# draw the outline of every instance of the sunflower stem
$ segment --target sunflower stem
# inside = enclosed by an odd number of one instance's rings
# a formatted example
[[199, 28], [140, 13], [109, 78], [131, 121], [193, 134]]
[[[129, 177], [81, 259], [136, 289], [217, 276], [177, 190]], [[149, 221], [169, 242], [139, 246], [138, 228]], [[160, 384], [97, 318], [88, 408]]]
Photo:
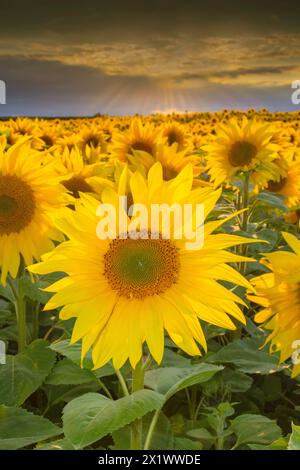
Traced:
[[[249, 197], [249, 190], [250, 176], [250, 172], [246, 172], [244, 176], [243, 187], [242, 205], [242, 209], [245, 211], [242, 213], [241, 228], [243, 232], [248, 232], [249, 209], [248, 211]], [[242, 324], [238, 324], [237, 328], [233, 333], [233, 339], [237, 340], [242, 337]], [[241, 245], [240, 252], [241, 256], [247, 256], [247, 245], [245, 244]], [[240, 272], [244, 277], [245, 273], [246, 266], [245, 262], [240, 262], [239, 269]]]
[[17, 301], [16, 305], [18, 321], [18, 352], [21, 353], [25, 350], [26, 346], [26, 305], [23, 296], [20, 295]]
[[[142, 450], [142, 420], [135, 420], [131, 425], [131, 450]], [[133, 393], [144, 388], [144, 372], [145, 374], [143, 363], [141, 359], [133, 370], [132, 379], [132, 393]]]
[[115, 372], [119, 381], [121, 388], [123, 392], [124, 396], [129, 396], [129, 393], [127, 385], [125, 380], [120, 370], [119, 369], [115, 369]]
[[22, 353], [26, 347], [26, 305], [21, 287], [20, 286], [20, 282], [17, 282], [17, 289], [12, 279], [8, 278], [12, 293], [13, 293], [15, 310], [17, 319], [18, 331], [18, 353]]
[[[248, 228], [248, 225], [249, 211], [244, 209], [247, 209], [248, 209], [249, 197], [249, 186], [250, 174], [248, 171], [245, 175], [244, 180], [243, 190], [242, 203], [242, 208], [244, 211], [242, 214], [241, 226], [240, 227], [243, 232], [247, 232]], [[242, 256], [246, 256], [247, 249], [247, 245], [241, 245], [240, 250], [241, 257]], [[243, 275], [245, 274], [245, 262], [241, 262], [239, 268], [240, 273]]]
[[156, 410], [151, 421], [148, 431], [145, 441], [144, 448], [144, 450], [149, 450], [150, 448], [154, 432], [160, 415], [161, 409], [157, 409], [159, 410]]
[[[245, 209], [248, 207], [249, 197], [249, 180], [250, 176], [249, 172], [246, 172], [244, 182], [243, 193], [242, 208]], [[247, 232], [248, 224], [248, 210], [245, 210], [242, 215], [242, 227], [241, 227], [244, 232]]]

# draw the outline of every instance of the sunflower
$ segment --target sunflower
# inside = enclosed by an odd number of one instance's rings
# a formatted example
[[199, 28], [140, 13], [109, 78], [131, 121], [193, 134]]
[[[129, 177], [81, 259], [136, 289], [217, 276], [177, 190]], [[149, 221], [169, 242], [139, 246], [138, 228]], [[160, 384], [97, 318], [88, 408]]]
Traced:
[[[99, 202], [86, 194], [76, 204], [76, 211], [66, 210], [66, 215], [57, 221], [57, 225], [69, 239], [44, 257], [42, 262], [31, 266], [30, 271], [36, 273], [64, 272], [68, 275], [46, 290], [56, 293], [44, 308], [50, 310], [63, 306], [59, 316], [65, 320], [76, 316], [71, 342], [82, 340], [82, 359], [91, 347], [95, 369], [99, 368], [112, 359], [115, 367], [119, 368], [129, 359], [134, 368], [142, 356], [143, 342], [147, 343], [150, 353], [158, 364], [162, 361], [164, 347], [164, 330], [166, 330], [175, 344], [188, 354], [193, 356], [201, 354], [199, 345], [206, 351], [206, 342], [199, 319], [217, 326], [234, 330], [236, 326], [230, 316], [245, 324], [245, 318], [238, 305], [245, 302], [218, 281], [227, 281], [250, 288], [249, 282], [227, 263], [250, 260], [225, 250], [230, 247], [250, 241], [241, 236], [211, 233], [224, 223], [224, 219], [205, 223], [205, 244], [201, 250], [189, 250], [186, 245], [187, 239], [168, 235], [166, 218], [162, 217], [155, 237], [149, 237], [149, 227], [147, 223], [140, 225], [140, 235], [133, 239], [126, 233], [104, 240], [97, 237], [95, 228], [99, 222], [96, 212]], [[191, 204], [194, 209], [196, 203], [204, 204], [205, 217], [210, 213], [219, 197], [221, 192], [205, 188], [192, 189], [193, 173], [191, 165], [186, 167], [175, 178], [167, 182], [163, 180], [163, 169], [159, 162], [150, 169], [147, 180], [138, 171], [130, 177], [131, 192], [134, 204], [144, 204], [151, 213], [152, 204]], [[111, 204], [118, 210], [118, 192], [108, 187], [103, 192], [102, 201]], [[194, 211], [190, 220], [194, 220]]]
[[53, 227], [52, 216], [54, 210], [64, 206], [63, 188], [59, 184], [53, 166], [42, 165], [40, 154], [31, 150], [29, 141], [25, 138], [5, 151], [0, 145], [0, 253], [1, 283], [5, 285], [8, 272], [15, 279], [20, 263], [20, 255], [22, 256], [26, 264], [31, 264], [34, 259], [38, 260], [42, 254], [52, 249], [54, 245], [52, 240], [61, 240], [60, 231]]
[[[272, 331], [267, 340], [270, 345], [270, 351], [280, 351], [280, 361], [282, 362], [291, 357], [295, 351], [294, 342], [300, 340], [300, 241], [294, 236], [288, 233], [283, 233], [283, 236], [293, 252], [283, 251], [279, 251], [269, 254], [263, 262], [271, 272], [258, 276], [250, 281], [256, 291], [256, 295], [248, 295], [250, 300], [264, 307], [255, 317], [255, 321], [265, 324], [265, 328]], [[292, 374], [293, 377], [300, 373], [300, 365], [295, 365]]]
[[276, 176], [276, 166], [273, 162], [276, 157], [276, 153], [278, 146], [269, 142], [272, 136], [273, 128], [268, 124], [262, 123], [244, 118], [240, 123], [234, 118], [226, 124], [221, 125], [217, 132], [216, 138], [213, 143], [202, 146], [207, 153], [207, 164], [209, 168], [209, 174], [216, 187], [225, 182], [229, 182], [237, 173], [242, 171], [246, 172], [251, 171], [256, 173], [255, 183], [262, 184]]
[[159, 139], [161, 131], [155, 128], [153, 124], [148, 122], [148, 123], [143, 124], [141, 120], [135, 117], [132, 121], [129, 129], [121, 133], [119, 132], [114, 135], [111, 150], [111, 158], [120, 160], [124, 162], [128, 162], [128, 155], [133, 155], [135, 151], [141, 151], [153, 156], [154, 156], [156, 145]]
[[28, 118], [18, 118], [15, 120], [11, 120], [10, 123], [10, 127], [13, 132], [18, 134], [22, 136], [32, 136], [35, 130], [35, 122]]
[[168, 145], [173, 145], [175, 142], [178, 146], [178, 150], [183, 150], [187, 145], [187, 132], [185, 127], [176, 122], [171, 122], [163, 125], [163, 130], [162, 135], [166, 138]]
[[79, 140], [78, 145], [82, 151], [85, 156], [88, 152], [90, 158], [92, 152], [92, 155], [99, 155], [105, 147], [105, 134], [94, 124], [90, 125], [85, 125], [82, 129], [79, 135]]
[[100, 196], [102, 189], [108, 185], [114, 185], [107, 178], [108, 175], [112, 173], [113, 169], [111, 164], [100, 162], [88, 165], [84, 163], [83, 155], [79, 149], [76, 147], [69, 151], [66, 147], [62, 155], [58, 154], [55, 155], [58, 161], [57, 168], [58, 173], [62, 176], [61, 182], [73, 198], [77, 199], [80, 197], [80, 193], [91, 193]]
[[56, 129], [52, 127], [48, 124], [44, 124], [40, 126], [35, 135], [39, 140], [41, 144], [40, 147], [43, 150], [47, 150], [52, 151], [55, 147], [55, 146], [57, 139], [57, 133]]
[[134, 151], [132, 156], [128, 157], [130, 163], [130, 167], [134, 170], [137, 170], [146, 175], [153, 164], [154, 165], [157, 161], [161, 163], [163, 170], [163, 179], [166, 181], [170, 180], [176, 177], [185, 166], [192, 165], [194, 177], [194, 186], [210, 186], [212, 185], [200, 179], [196, 179], [200, 174], [202, 170], [201, 165], [201, 157], [197, 154], [191, 154], [189, 149], [179, 151], [177, 142], [169, 146], [162, 143], [157, 144], [157, 145], [154, 157], [144, 152]]
[[65, 133], [65, 134], [58, 137], [56, 143], [58, 148], [60, 152], [63, 152], [66, 148], [70, 151], [74, 149], [78, 146], [79, 141], [79, 137], [77, 133], [73, 133], [69, 131]]
[[296, 162], [291, 165], [286, 173], [279, 177], [279, 179], [269, 181], [266, 189], [271, 192], [277, 194], [284, 196], [287, 206], [290, 207], [297, 206], [300, 201], [300, 162]]
[[33, 120], [28, 118], [18, 118], [15, 120], [10, 119], [10, 132], [6, 142], [10, 145], [12, 145], [20, 139], [26, 136], [31, 137], [30, 144], [33, 149], [40, 150], [41, 147], [41, 143], [37, 136], [37, 120]]

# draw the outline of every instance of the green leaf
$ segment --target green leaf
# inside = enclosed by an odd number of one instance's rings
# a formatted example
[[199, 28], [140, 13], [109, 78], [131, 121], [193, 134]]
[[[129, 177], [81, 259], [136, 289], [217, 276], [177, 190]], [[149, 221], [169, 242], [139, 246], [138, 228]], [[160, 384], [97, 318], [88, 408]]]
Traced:
[[24, 295], [25, 296], [29, 298], [29, 299], [42, 304], [46, 304], [49, 299], [52, 295], [47, 292], [45, 292], [41, 290], [43, 287], [47, 287], [39, 280], [34, 281], [36, 282], [32, 282], [29, 276], [25, 275], [23, 275], [20, 280], [19, 282], [20, 288]]
[[68, 439], [64, 438], [45, 443], [39, 444], [37, 445], [35, 449], [38, 450], [75, 450], [75, 448], [71, 442]]
[[[6, 341], [13, 341], [17, 342], [18, 340], [18, 327], [16, 323], [1, 329], [0, 332], [0, 339]], [[26, 327], [26, 339], [27, 343], [31, 341], [33, 329], [33, 324], [29, 322], [27, 322]]]
[[1, 283], [0, 286], [0, 297], [2, 297], [8, 300], [12, 303], [14, 303], [14, 297], [10, 288], [8, 284], [4, 287]]
[[163, 405], [164, 397], [159, 394], [149, 390], [140, 390], [129, 396], [124, 397], [115, 401], [109, 399], [100, 394], [90, 393], [80, 396], [66, 405], [63, 416], [64, 430], [66, 436], [76, 448], [83, 448], [109, 434], [121, 428], [152, 411], [158, 409]]
[[168, 348], [166, 348], [164, 352], [163, 360], [161, 364], [161, 367], [190, 367], [191, 365], [191, 360], [183, 356], [183, 355]]
[[225, 385], [227, 389], [228, 389], [232, 392], [238, 393], [245, 392], [250, 388], [253, 382], [253, 379], [244, 373], [237, 370], [233, 370], [229, 368], [225, 368], [220, 374]]
[[201, 450], [203, 447], [201, 443], [184, 437], [175, 437], [174, 440], [174, 449], [179, 450], [184, 450], [182, 451], [191, 450]]
[[269, 444], [270, 445], [254, 444], [248, 444], [248, 447], [252, 450], [287, 450], [288, 441], [287, 437], [282, 437]]
[[81, 384], [90, 382], [96, 380], [95, 376], [90, 370], [81, 368], [76, 364], [69, 359], [65, 358], [55, 365], [50, 374], [47, 378], [46, 382], [47, 384], [56, 385]]
[[256, 252], [269, 252], [274, 251], [275, 248], [280, 238], [281, 237], [280, 232], [270, 229], [265, 228], [256, 232], [257, 237], [261, 240], [265, 240], [269, 243], [266, 243], [260, 242], [252, 244], [250, 252], [251, 252], [256, 249]]
[[89, 382], [84, 384], [74, 385], [60, 385], [58, 386], [45, 384], [43, 387], [44, 391], [47, 393], [48, 403], [49, 407], [53, 407], [61, 403], [67, 403], [84, 394], [94, 392], [98, 392], [101, 386], [96, 382]]
[[40, 387], [54, 365], [55, 359], [55, 353], [49, 349], [47, 341], [41, 340], [36, 340], [22, 353], [14, 356], [8, 355], [6, 358], [6, 364], [0, 366], [0, 381], [1, 385], [0, 392], [0, 402], [8, 406], [16, 405], [20, 405], [36, 390]]
[[277, 354], [270, 354], [268, 351], [260, 349], [260, 344], [256, 339], [250, 338], [246, 338], [246, 339], [235, 341], [220, 349], [217, 353], [210, 355], [207, 361], [217, 363], [231, 363], [237, 366], [238, 369], [243, 372], [253, 374], [269, 374], [280, 371], [286, 367], [285, 365], [279, 365], [279, 359]]
[[[151, 448], [157, 450], [174, 450], [174, 437], [171, 425], [169, 420], [162, 411], [160, 414], [154, 430], [151, 442]], [[114, 450], [123, 450], [130, 449], [130, 431], [131, 433], [130, 425], [129, 425], [112, 433], [112, 437], [114, 441], [114, 444], [111, 448]], [[143, 418], [142, 437], [142, 442], [144, 445], [153, 416], [152, 414], [149, 414]]]
[[[81, 364], [81, 343], [76, 343], [71, 345], [68, 340], [63, 340], [51, 344], [50, 348], [62, 355], [68, 358], [76, 364], [79, 365]], [[115, 371], [111, 364], [107, 364], [99, 369], [93, 371], [95, 375], [99, 378], [115, 374]], [[92, 357], [90, 352], [88, 352], [84, 361], [84, 369], [93, 369], [93, 364]]]
[[288, 450], [300, 450], [300, 426], [296, 426], [296, 425], [292, 423], [292, 433], [289, 440], [288, 445]]
[[57, 435], [62, 434], [62, 429], [56, 426], [50, 421], [40, 416], [35, 415], [22, 408], [12, 407], [7, 407], [3, 405], [0, 405], [0, 450], [12, 450], [24, 447], [36, 442], [44, 440]]
[[251, 414], [246, 414], [236, 417], [231, 423], [230, 429], [234, 432], [237, 437], [237, 441], [234, 447], [236, 448], [243, 444], [251, 443], [262, 444], [269, 444], [275, 440], [281, 438], [281, 430], [275, 422], [264, 416]]
[[287, 206], [284, 204], [282, 196], [273, 194], [271, 193], [263, 191], [256, 195], [255, 199], [258, 200], [264, 204], [268, 206], [276, 208], [281, 210], [285, 212], [288, 212]]
[[186, 432], [187, 436], [200, 441], [204, 441], [213, 442], [213, 441], [215, 438], [214, 437], [207, 429], [203, 428], [196, 428], [188, 431]]
[[181, 390], [193, 385], [208, 381], [214, 374], [223, 369], [223, 367], [203, 363], [185, 368], [183, 367], [178, 368], [174, 367], [162, 368], [155, 369], [147, 372], [145, 378], [145, 384], [159, 393], [164, 394], [167, 400], [173, 395]]

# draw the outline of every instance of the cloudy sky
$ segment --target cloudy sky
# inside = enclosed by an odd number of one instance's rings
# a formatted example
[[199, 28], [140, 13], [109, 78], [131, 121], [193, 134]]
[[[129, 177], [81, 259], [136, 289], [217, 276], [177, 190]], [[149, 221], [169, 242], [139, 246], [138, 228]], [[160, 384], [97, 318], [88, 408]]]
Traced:
[[97, 113], [121, 114], [150, 113], [157, 111], [214, 110], [229, 108], [267, 107], [271, 110], [297, 110], [291, 102], [291, 81], [300, 80], [300, 2], [283, 0], [240, 2], [233, 0], [144, 0], [51, 0], [1, 0], [0, 32], [0, 79], [7, 83], [7, 105], [0, 105], [0, 116], [15, 115], [91, 115]]

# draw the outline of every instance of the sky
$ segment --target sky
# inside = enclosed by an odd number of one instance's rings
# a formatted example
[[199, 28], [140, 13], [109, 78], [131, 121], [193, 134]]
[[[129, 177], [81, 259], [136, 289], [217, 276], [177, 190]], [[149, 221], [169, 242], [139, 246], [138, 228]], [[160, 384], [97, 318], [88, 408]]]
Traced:
[[267, 108], [271, 110], [294, 111], [298, 109], [291, 101], [291, 83], [300, 78], [300, 1], [272, 0], [250, 1], [216, 0], [212, 1], [192, 0], [59, 0], [1, 0], [0, 32], [0, 79], [6, 83], [6, 104], [0, 104], [0, 116], [73, 116], [101, 114], [122, 115], [160, 112], [211, 111], [230, 109]]

